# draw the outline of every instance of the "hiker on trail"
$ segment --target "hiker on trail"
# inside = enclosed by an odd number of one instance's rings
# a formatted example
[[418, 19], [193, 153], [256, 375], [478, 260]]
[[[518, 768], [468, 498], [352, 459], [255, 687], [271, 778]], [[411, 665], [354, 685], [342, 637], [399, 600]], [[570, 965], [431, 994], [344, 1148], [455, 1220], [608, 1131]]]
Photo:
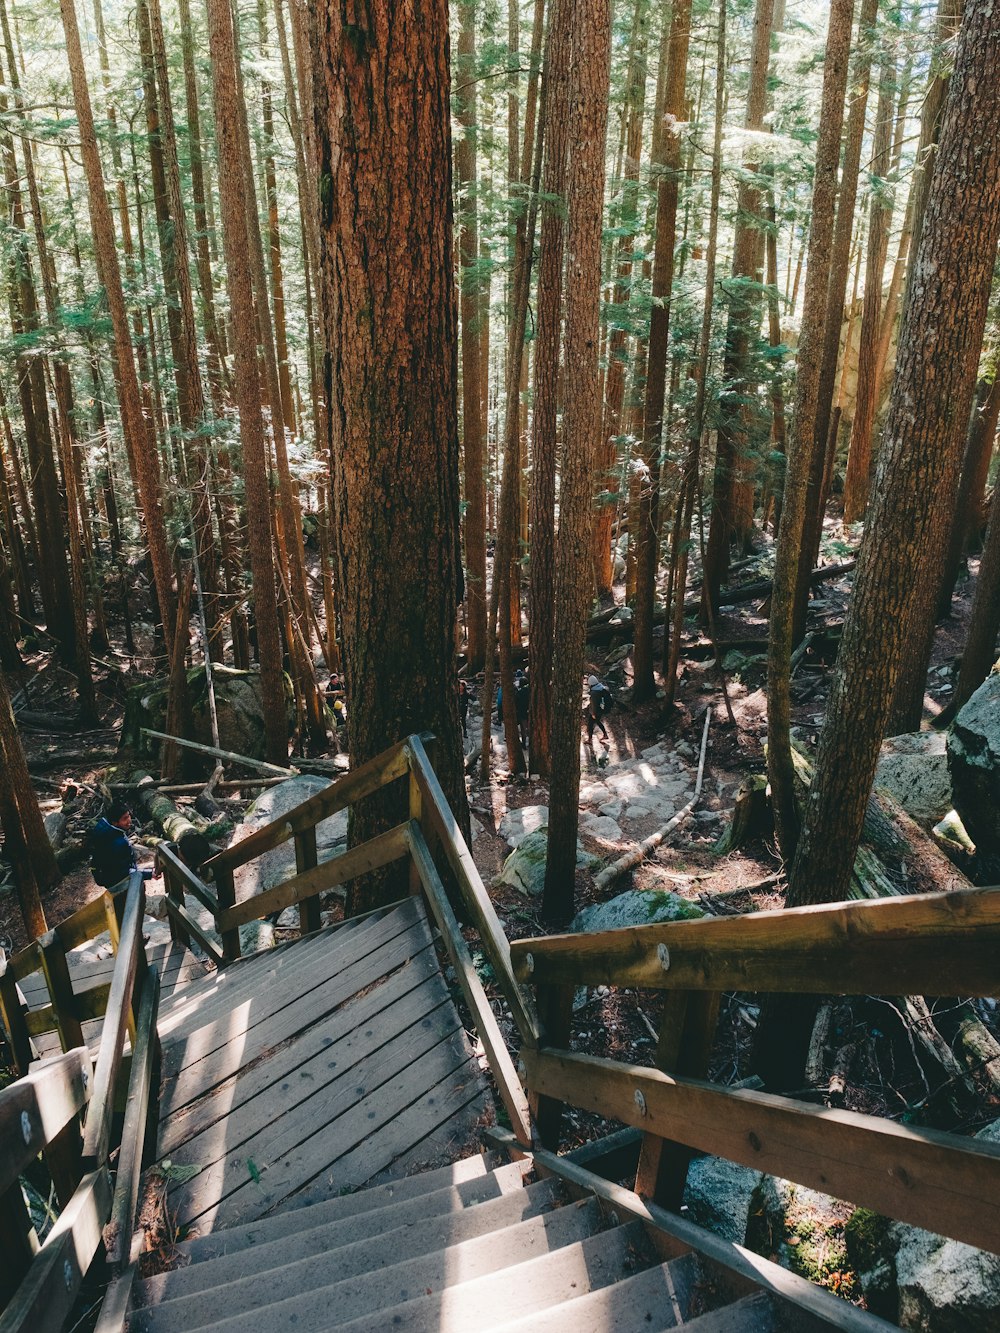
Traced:
[[[105, 815], [101, 816], [90, 829], [88, 836], [91, 870], [95, 881], [100, 887], [113, 888], [125, 880], [137, 867], [135, 851], [129, 837], [132, 821], [131, 811], [124, 801], [117, 799], [111, 802]], [[143, 878], [148, 879], [153, 877], [152, 870], [143, 870]]]
[[586, 719], [589, 743], [593, 745], [594, 734], [595, 728], [599, 727], [603, 738], [602, 743], [607, 746], [607, 730], [602, 719], [609, 709], [612, 701], [610, 690], [594, 675], [590, 675], [587, 680], [589, 692], [589, 699], [585, 714]]
[[467, 723], [470, 700], [469, 688], [465, 678], [459, 678], [457, 685], [460, 718], [463, 738], [467, 738]]
[[520, 744], [527, 749], [529, 743], [528, 726], [530, 692], [527, 673], [520, 669], [515, 672], [514, 679], [515, 703]]
[[339, 728], [347, 722], [346, 698], [341, 678], [337, 672], [332, 672], [326, 688], [326, 703], [333, 716], [335, 727]]

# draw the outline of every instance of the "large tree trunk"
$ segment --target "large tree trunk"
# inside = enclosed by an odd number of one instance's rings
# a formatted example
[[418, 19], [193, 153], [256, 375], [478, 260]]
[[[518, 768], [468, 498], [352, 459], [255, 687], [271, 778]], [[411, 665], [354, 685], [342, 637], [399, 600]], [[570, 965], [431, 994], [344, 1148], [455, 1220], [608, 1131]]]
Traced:
[[836, 186], [854, 0], [834, 0], [831, 8], [824, 66], [823, 91], [817, 148], [804, 303], [797, 361], [796, 407], [790, 439], [772, 597], [768, 666], [768, 765], [779, 845], [786, 861], [793, 854], [798, 830], [789, 735], [790, 717], [790, 662], [793, 643], [796, 580], [805, 518], [810, 461], [814, 442], [828, 285], [827, 261], [833, 236]]
[[565, 435], [560, 488], [560, 517], [556, 556], [552, 769], [548, 850], [543, 897], [543, 915], [549, 924], [565, 923], [573, 913], [580, 769], [581, 694], [587, 611], [592, 587], [591, 512], [593, 455], [601, 418], [598, 366], [601, 247], [610, 54], [610, 0], [594, 0], [573, 13], [572, 82], [570, 141], [573, 145], [568, 193], [566, 338], [565, 349], [566, 395]]
[[45, 932], [46, 924], [38, 889], [49, 887], [58, 881], [60, 873], [41, 815], [14, 720], [6, 684], [0, 674], [0, 823], [3, 827], [5, 856], [13, 867], [15, 884], [26, 930], [30, 938], [36, 938]]
[[[468, 829], [457, 696], [454, 639], [460, 555], [456, 381], [457, 321], [453, 262], [447, 0], [361, 11], [348, 0], [325, 0], [316, 7], [315, 100], [320, 179], [322, 303], [326, 336], [330, 439], [342, 609], [352, 760], [362, 763], [410, 733], [428, 729], [437, 736], [436, 762], [444, 790], [461, 825]], [[386, 791], [356, 810], [351, 837], [361, 842], [406, 817], [405, 797]], [[398, 896], [406, 883], [392, 873], [351, 890], [349, 912]]]
[[875, 482], [873, 503], [859, 559], [803, 833], [792, 870], [789, 903], [799, 904], [841, 899], [845, 894], [896, 678], [912, 631], [921, 570], [932, 541], [938, 516], [961, 451], [963, 435], [954, 429], [954, 406], [971, 400], [985, 321], [1000, 224], [1000, 87], [991, 74], [1000, 55], [1000, 11], [968, 1], [961, 30], [913, 277], [895, 382]]

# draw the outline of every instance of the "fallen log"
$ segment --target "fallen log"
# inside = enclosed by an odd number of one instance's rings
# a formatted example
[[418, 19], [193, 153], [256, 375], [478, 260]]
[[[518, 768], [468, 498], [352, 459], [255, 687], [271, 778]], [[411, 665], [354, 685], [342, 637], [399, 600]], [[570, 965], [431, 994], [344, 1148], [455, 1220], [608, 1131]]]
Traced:
[[213, 852], [208, 839], [177, 807], [172, 800], [159, 789], [150, 774], [139, 772], [134, 775], [135, 798], [140, 807], [160, 828], [167, 840], [176, 844], [181, 857], [191, 868], [198, 868]]
[[263, 772], [283, 777], [294, 777], [299, 770], [288, 767], [283, 767], [250, 757], [193, 741], [149, 728], [141, 727], [140, 733], [155, 739], [173, 742], [180, 746]]

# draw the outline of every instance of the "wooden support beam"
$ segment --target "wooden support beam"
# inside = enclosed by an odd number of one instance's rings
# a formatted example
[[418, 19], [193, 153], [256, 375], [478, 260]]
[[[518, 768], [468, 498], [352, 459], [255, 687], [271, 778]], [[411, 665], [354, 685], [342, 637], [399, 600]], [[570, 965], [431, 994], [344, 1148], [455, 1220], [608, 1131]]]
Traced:
[[[297, 878], [318, 866], [318, 858], [316, 826], [294, 834], [295, 853]], [[321, 910], [319, 893], [299, 899], [299, 921], [300, 935], [305, 936], [321, 928]]]
[[90, 1094], [91, 1062], [85, 1046], [53, 1058], [0, 1091], [0, 1194], [15, 1185], [21, 1173], [86, 1105]]
[[897, 1124], [889, 1120], [803, 1104], [786, 1098], [745, 1090], [733, 1090], [640, 1067], [564, 1051], [524, 1052], [529, 1088], [563, 1099], [571, 1104], [675, 1140], [697, 1150], [749, 1166], [966, 1243], [1000, 1253], [1000, 1145]]
[[50, 930], [38, 940], [43, 958], [43, 972], [50, 998], [52, 1011], [63, 1051], [68, 1051], [85, 1044], [80, 1017], [74, 994], [65, 952], [56, 930]]
[[32, 1057], [31, 1041], [25, 1015], [25, 1009], [19, 993], [15, 971], [4, 950], [0, 947], [0, 1016], [18, 1075], [27, 1074]]

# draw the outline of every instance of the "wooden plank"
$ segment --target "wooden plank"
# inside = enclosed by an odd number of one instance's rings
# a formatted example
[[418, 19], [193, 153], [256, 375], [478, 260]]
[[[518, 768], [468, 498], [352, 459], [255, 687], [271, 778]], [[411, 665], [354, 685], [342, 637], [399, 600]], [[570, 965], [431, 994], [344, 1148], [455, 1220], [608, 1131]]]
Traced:
[[125, 1034], [131, 1010], [132, 992], [138, 964], [138, 954], [142, 949], [142, 924], [145, 896], [145, 886], [141, 873], [135, 870], [130, 877], [121, 929], [121, 941], [109, 996], [98, 1060], [94, 1075], [93, 1094], [84, 1137], [83, 1159], [86, 1167], [93, 1171], [107, 1160], [118, 1070], [120, 1065]]
[[222, 942], [222, 951], [227, 962], [239, 959], [241, 955], [241, 945], [238, 927], [230, 926], [222, 929], [222, 918], [236, 903], [236, 894], [233, 870], [230, 865], [220, 865], [215, 872], [215, 881], [219, 904], [219, 914], [217, 918]]
[[352, 1067], [352, 1063], [412, 1023], [420, 1020], [446, 998], [439, 988], [432, 994], [425, 984], [438, 970], [425, 950], [423, 968], [405, 967], [346, 1006], [328, 1021], [316, 1026], [265, 1058], [224, 1088], [216, 1089], [179, 1116], [170, 1117], [161, 1127], [159, 1153], [177, 1163], [207, 1166], [221, 1154], [251, 1136]]
[[238, 1116], [246, 1105], [275, 1085], [294, 1080], [315, 1056], [331, 1052], [330, 1058], [336, 1058], [336, 1046], [382, 1012], [387, 1012], [409, 993], [439, 971], [433, 947], [429, 946], [375, 987], [351, 999], [324, 1022], [298, 1034], [263, 1060], [239, 1072], [233, 1079], [179, 1113], [162, 1119], [159, 1129], [159, 1155], [182, 1161], [187, 1144], [221, 1119]]
[[510, 946], [516, 977], [538, 983], [601, 984], [666, 989], [775, 991], [800, 993], [1000, 995], [1000, 890], [993, 888], [797, 908], [519, 941]]
[[[304, 950], [301, 962], [290, 954], [289, 966], [276, 970], [270, 967], [266, 952], [260, 956], [252, 970], [248, 966], [247, 985], [241, 989], [231, 1005], [224, 986], [215, 1005], [200, 1023], [197, 1008], [192, 1021], [198, 1025], [168, 1040], [164, 1063], [164, 1075], [167, 1079], [234, 1042], [243, 1042], [250, 1031], [267, 1023], [288, 1007], [311, 1003], [310, 997], [349, 965], [356, 990], [378, 979], [382, 974], [378, 951], [383, 945], [418, 928], [421, 923], [415, 910], [370, 923], [348, 939], [333, 940], [324, 951]], [[416, 937], [421, 948], [427, 937], [425, 926], [424, 935]]]
[[398, 859], [407, 852], [405, 823], [396, 826], [385, 833], [336, 856], [266, 891], [227, 908], [220, 916], [220, 927], [229, 930], [274, 913]]
[[22, 950], [9, 960], [10, 969], [17, 980], [21, 980], [34, 972], [42, 970], [43, 963], [41, 950], [37, 940], [33, 940]]
[[[367, 957], [324, 980], [299, 1002], [285, 1005], [276, 1013], [268, 1014], [266, 1022], [256, 1024], [242, 1036], [238, 1035], [230, 1042], [224, 1039], [203, 1057], [183, 1067], [177, 1076], [165, 1083], [161, 1103], [161, 1115], [178, 1110], [230, 1077], [265, 1051], [324, 1018], [362, 988], [404, 962], [429, 942], [425, 924], [421, 932], [416, 926], [382, 947], [376, 965]], [[170, 1052], [165, 1050], [165, 1062]]]
[[51, 1009], [64, 1051], [69, 1051], [83, 1044], [81, 1017], [77, 1010], [65, 952], [59, 937], [53, 929], [40, 938], [39, 943], [42, 952], [44, 977], [51, 1002]]
[[159, 997], [159, 977], [155, 968], [151, 968], [143, 988], [137, 1022], [137, 1028], [110, 1220], [103, 1235], [110, 1271], [117, 1276], [128, 1265], [144, 1154], [144, 1138], [146, 1133], [156, 1051], [156, 1020]]
[[157, 848], [157, 856], [161, 864], [169, 866], [174, 877], [182, 883], [185, 889], [217, 917], [220, 909], [218, 900], [208, 887], [172, 849], [169, 843], [163, 842]]
[[107, 928], [107, 906], [111, 896], [105, 890], [54, 928], [64, 948], [67, 953], [101, 935]]
[[131, 1298], [137, 1275], [136, 1266], [131, 1266], [110, 1283], [105, 1293], [98, 1316], [94, 1333], [125, 1333]]
[[91, 1064], [87, 1049], [81, 1046], [35, 1069], [0, 1091], [0, 1194], [16, 1183], [19, 1175], [79, 1112], [86, 1105], [90, 1091]]
[[328, 1195], [359, 1186], [390, 1164], [401, 1152], [426, 1136], [457, 1109], [482, 1094], [478, 1066], [469, 1057], [465, 1043], [453, 1037], [442, 1042], [418, 1062], [379, 1087], [376, 1095], [364, 1098], [330, 1125], [324, 1126], [280, 1161], [271, 1162], [262, 1174], [260, 1186], [251, 1181], [221, 1202], [213, 1220], [215, 1226], [232, 1226], [263, 1216], [322, 1175], [329, 1184]]
[[403, 743], [399, 743], [366, 763], [337, 779], [327, 788], [310, 797], [285, 815], [266, 825], [239, 843], [216, 854], [205, 863], [203, 870], [215, 874], [220, 866], [235, 869], [289, 839], [297, 832], [313, 826], [406, 774], [408, 767], [408, 757]]
[[[303, 1162], [317, 1165], [308, 1178], [325, 1167], [330, 1159], [319, 1161], [313, 1141], [318, 1133], [331, 1133], [334, 1143], [340, 1136], [335, 1126], [345, 1116], [348, 1128], [353, 1122], [348, 1118], [363, 1101], [367, 1108], [363, 1118], [370, 1131], [378, 1128], [368, 1113], [381, 1097], [381, 1088], [400, 1072], [426, 1062], [427, 1070], [435, 1069], [435, 1049], [456, 1033], [460, 1022], [442, 987], [430, 998], [437, 1003], [395, 1034], [383, 1027], [373, 1038], [379, 1044], [351, 1066], [340, 1071], [312, 1096], [276, 1114], [274, 1097], [263, 1101], [260, 1127], [244, 1124], [229, 1138], [227, 1122], [219, 1124], [226, 1138], [202, 1156], [212, 1158], [198, 1175], [169, 1192], [169, 1207], [183, 1220], [193, 1220], [245, 1186], [252, 1192], [275, 1185], [274, 1163], [295, 1163], [288, 1169], [298, 1171]], [[248, 1163], [253, 1160], [261, 1174], [261, 1187], [254, 1180]], [[249, 1129], [249, 1136], [237, 1141]]]
[[[92, 988], [75, 993], [76, 1018], [79, 1024], [103, 1016], [106, 1010], [108, 996], [110, 992], [110, 983], [105, 983]], [[56, 1015], [51, 1005], [46, 1005], [42, 1008], [30, 1009], [24, 1017], [28, 1032], [32, 1035], [36, 1035], [57, 1029]], [[83, 1044], [82, 1030], [77, 1044]]]
[[0, 947], [0, 1016], [17, 1072], [21, 1075], [26, 1074], [32, 1059], [31, 1038], [26, 1024], [24, 1010], [13, 968], [4, 950]]
[[84, 1177], [69, 1204], [60, 1215], [12, 1300], [0, 1316], [0, 1333], [60, 1333], [89, 1265], [101, 1242], [102, 1227], [110, 1206], [111, 1190], [107, 1169], [103, 1167]]
[[512, 972], [510, 946], [463, 836], [419, 737], [410, 737], [406, 743], [412, 765], [424, 797], [426, 816], [440, 839], [443, 850], [471, 914], [485, 952], [493, 967], [497, 982], [503, 992], [522, 1038], [526, 1043], [537, 1044], [540, 1033], [530, 996], [520, 988]]
[[527, 1097], [522, 1087], [509, 1051], [474, 965], [471, 955], [434, 864], [419, 824], [411, 820], [407, 836], [414, 864], [446, 946], [496, 1082], [516, 1136], [526, 1146], [532, 1145], [531, 1120]]
[[1000, 1253], [1000, 1144], [975, 1141], [848, 1112], [810, 1106], [785, 1098], [750, 1091], [724, 1089], [693, 1079], [675, 1078], [654, 1070], [566, 1052], [523, 1052], [530, 1085], [582, 1107], [706, 1152], [786, 1179], [981, 1248]]
[[[300, 877], [317, 866], [318, 856], [316, 826], [294, 834], [296, 867], [297, 875]], [[320, 903], [319, 894], [301, 899], [299, 903], [299, 924], [300, 934], [304, 936], [320, 929], [321, 925]]]
[[211, 937], [203, 929], [195, 917], [182, 903], [168, 896], [166, 900], [167, 911], [171, 919], [180, 923], [185, 938], [189, 943], [192, 936], [213, 963], [219, 965], [225, 961], [223, 952]]

